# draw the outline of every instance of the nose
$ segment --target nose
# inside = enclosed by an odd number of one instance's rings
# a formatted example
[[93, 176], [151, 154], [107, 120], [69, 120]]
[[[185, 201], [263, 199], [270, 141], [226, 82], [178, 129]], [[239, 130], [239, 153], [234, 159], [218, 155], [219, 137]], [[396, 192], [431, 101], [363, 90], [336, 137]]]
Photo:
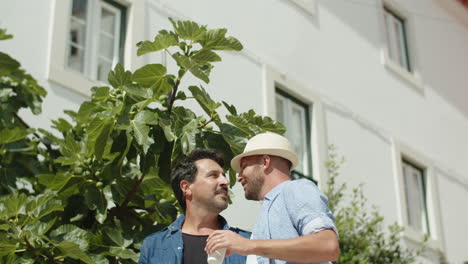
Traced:
[[229, 185], [229, 179], [226, 175], [224, 175], [220, 177], [219, 176], [220, 182], [221, 185], [227, 185], [225, 186]]

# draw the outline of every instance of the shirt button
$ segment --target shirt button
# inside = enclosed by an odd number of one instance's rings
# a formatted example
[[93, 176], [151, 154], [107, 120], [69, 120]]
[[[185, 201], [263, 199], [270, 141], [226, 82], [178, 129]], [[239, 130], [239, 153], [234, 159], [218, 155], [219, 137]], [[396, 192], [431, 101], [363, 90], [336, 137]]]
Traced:
[[176, 249], [181, 250], [182, 250], [182, 247], [179, 247]]

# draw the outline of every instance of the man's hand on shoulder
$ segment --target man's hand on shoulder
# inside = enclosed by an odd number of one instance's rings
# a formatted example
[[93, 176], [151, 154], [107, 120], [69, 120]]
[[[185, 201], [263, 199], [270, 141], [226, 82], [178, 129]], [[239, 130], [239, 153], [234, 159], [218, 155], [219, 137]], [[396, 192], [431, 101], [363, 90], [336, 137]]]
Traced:
[[216, 230], [208, 237], [206, 246], [205, 251], [209, 254], [220, 248], [226, 248], [226, 257], [234, 253], [245, 256], [249, 254], [250, 250], [253, 245], [253, 241], [249, 239], [243, 237], [231, 231], [225, 230]]

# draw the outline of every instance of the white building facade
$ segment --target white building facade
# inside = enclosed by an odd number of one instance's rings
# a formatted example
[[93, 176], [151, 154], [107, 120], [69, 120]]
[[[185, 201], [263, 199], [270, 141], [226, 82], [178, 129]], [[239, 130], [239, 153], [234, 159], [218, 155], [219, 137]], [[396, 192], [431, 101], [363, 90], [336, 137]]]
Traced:
[[[89, 94], [89, 88], [106, 80], [108, 70], [120, 61], [128, 69], [134, 70], [148, 63], [162, 63], [173, 69], [170, 59], [160, 55], [136, 56], [136, 43], [143, 40], [152, 40], [159, 30], [171, 28], [168, 17], [178, 20], [192, 20], [211, 28], [224, 27], [244, 44], [244, 51], [236, 53], [222, 52], [223, 62], [215, 66], [207, 89], [214, 98], [232, 103], [242, 112], [252, 108], [259, 114], [268, 115], [286, 124], [289, 130], [287, 134], [301, 158], [301, 165], [297, 172], [314, 179], [322, 188], [327, 178], [326, 163], [329, 145], [334, 144], [346, 160], [340, 171], [340, 179], [352, 187], [364, 182], [367, 199], [379, 207], [387, 225], [396, 222], [405, 227], [404, 238], [409, 243], [419, 240], [426, 234], [430, 236], [429, 249], [423, 263], [439, 263], [439, 254], [443, 252], [450, 264], [468, 261], [468, 6], [464, 0], [240, 0], [235, 1], [129, 0], [0, 0], [0, 28], [6, 28], [15, 39], [0, 42], [0, 49], [10, 54], [47, 89], [48, 95], [43, 104], [43, 115], [35, 117], [26, 112], [21, 113], [32, 126], [50, 128], [51, 120], [62, 116], [65, 109], [76, 110]], [[234, 202], [224, 214], [233, 225], [250, 230], [260, 209], [259, 202], [245, 201], [242, 190], [237, 184], [234, 188]]]

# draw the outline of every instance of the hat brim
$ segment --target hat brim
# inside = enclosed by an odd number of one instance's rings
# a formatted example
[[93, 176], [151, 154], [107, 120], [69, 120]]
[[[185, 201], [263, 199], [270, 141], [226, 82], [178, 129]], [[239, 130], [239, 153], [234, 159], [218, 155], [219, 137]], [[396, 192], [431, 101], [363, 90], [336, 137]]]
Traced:
[[296, 154], [290, 151], [283, 149], [269, 148], [266, 148], [262, 149], [257, 149], [250, 151], [245, 152], [234, 157], [231, 161], [231, 166], [235, 171], [239, 173], [240, 171], [240, 167], [241, 159], [248, 156], [259, 155], [269, 155], [278, 156], [286, 159], [290, 161], [291, 162], [291, 166], [290, 170], [292, 171], [298, 164], [298, 158]]

